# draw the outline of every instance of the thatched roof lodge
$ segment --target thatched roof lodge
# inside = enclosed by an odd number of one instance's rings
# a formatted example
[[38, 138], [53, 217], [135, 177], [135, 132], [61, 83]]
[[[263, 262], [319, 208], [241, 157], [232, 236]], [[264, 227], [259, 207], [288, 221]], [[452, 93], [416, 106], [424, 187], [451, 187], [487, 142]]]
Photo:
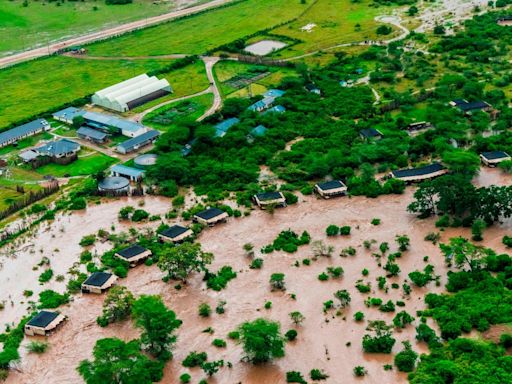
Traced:
[[347, 186], [341, 181], [337, 180], [328, 181], [315, 184], [315, 191], [322, 197], [327, 199], [334, 196], [342, 196], [347, 194]]
[[258, 207], [262, 209], [271, 205], [285, 207], [286, 205], [286, 201], [285, 197], [282, 192], [271, 191], [269, 192], [265, 192], [259, 193], [253, 196], [253, 200]]
[[82, 285], [81, 288], [82, 293], [93, 293], [100, 294], [104, 292], [110, 288], [114, 284], [118, 277], [111, 273], [103, 272], [95, 272], [87, 278]]
[[159, 239], [164, 242], [170, 242], [177, 243], [181, 242], [187, 238], [193, 236], [193, 231], [189, 228], [178, 225], [174, 225], [159, 233], [158, 236]]
[[482, 163], [487, 166], [490, 167], [494, 167], [502, 161], [511, 160], [511, 158], [509, 154], [503, 151], [490, 151], [488, 152], [484, 152], [480, 154], [480, 158]]
[[414, 182], [418, 182], [438, 177], [447, 173], [447, 169], [440, 163], [432, 163], [432, 164], [420, 167], [400, 170], [395, 170], [390, 173], [390, 177], [395, 178], [402, 180], [407, 183]]
[[39, 335], [43, 336], [47, 336], [59, 326], [66, 318], [65, 316], [57, 312], [43, 310], [38, 313], [30, 320], [26, 324], [24, 328], [25, 334], [29, 336]]
[[228, 219], [228, 214], [220, 209], [216, 208], [209, 208], [194, 215], [193, 221], [200, 223], [204, 225], [212, 226], [220, 222], [224, 222]]
[[115, 253], [115, 256], [130, 263], [130, 267], [133, 267], [140, 263], [152, 255], [151, 251], [143, 247], [138, 244], [134, 244]]

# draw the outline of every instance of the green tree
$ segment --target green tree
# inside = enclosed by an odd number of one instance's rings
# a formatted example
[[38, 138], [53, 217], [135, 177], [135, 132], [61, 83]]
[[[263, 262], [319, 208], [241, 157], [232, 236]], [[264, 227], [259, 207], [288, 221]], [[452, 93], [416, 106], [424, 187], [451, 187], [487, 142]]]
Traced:
[[390, 353], [396, 341], [392, 336], [391, 327], [387, 325], [384, 321], [379, 320], [377, 321], [370, 321], [367, 330], [372, 331], [372, 334], [364, 334], [362, 342], [363, 350], [368, 353]]
[[97, 318], [97, 323], [101, 326], [106, 326], [111, 323], [124, 320], [130, 316], [134, 299], [133, 295], [125, 286], [114, 286], [109, 290], [104, 302], [102, 315]]
[[167, 273], [165, 277], [166, 280], [172, 279], [179, 280], [185, 283], [191, 272], [207, 272], [207, 265], [212, 263], [214, 257], [212, 253], [203, 252], [201, 249], [201, 245], [197, 243], [190, 243], [186, 242], [175, 247], [165, 248], [161, 251], [158, 266], [161, 270]]
[[285, 356], [284, 343], [284, 339], [280, 331], [280, 323], [261, 318], [250, 322], [246, 322], [240, 325], [238, 329], [240, 336], [240, 342], [242, 343], [244, 351], [248, 360], [255, 364], [267, 362], [273, 359]]
[[400, 372], [412, 372], [414, 369], [418, 355], [414, 350], [413, 352], [410, 342], [404, 341], [403, 343], [404, 349], [397, 354], [394, 359], [394, 362]]
[[479, 246], [473, 244], [466, 239], [461, 237], [451, 238], [448, 244], [440, 244], [440, 247], [447, 263], [454, 263], [456, 267], [462, 269], [467, 267], [472, 271], [478, 270], [484, 262], [486, 257], [492, 252], [489, 249]]
[[172, 347], [178, 338], [174, 335], [174, 331], [181, 326], [182, 321], [176, 318], [176, 314], [165, 306], [160, 296], [154, 295], [143, 295], [133, 303], [133, 316], [136, 326], [142, 329], [142, 333], [140, 339], [145, 350], [160, 360], [169, 360], [172, 356]]
[[301, 312], [297, 311], [293, 311], [295, 312], [291, 312], [289, 315], [291, 319], [296, 325], [301, 324], [305, 319], [305, 317]]
[[141, 352], [139, 342], [135, 340], [126, 343], [120, 339], [114, 338], [105, 338], [97, 341], [93, 351], [94, 361], [83, 360], [77, 369], [87, 384], [102, 384], [106, 383], [119, 384], [149, 384], [161, 380], [163, 373], [163, 364], [159, 362], [153, 361]]
[[480, 159], [477, 154], [470, 152], [462, 150], [456, 150], [452, 151], [443, 153], [443, 162], [448, 168], [451, 172], [455, 174], [459, 174], [470, 178], [476, 175], [480, 168]]

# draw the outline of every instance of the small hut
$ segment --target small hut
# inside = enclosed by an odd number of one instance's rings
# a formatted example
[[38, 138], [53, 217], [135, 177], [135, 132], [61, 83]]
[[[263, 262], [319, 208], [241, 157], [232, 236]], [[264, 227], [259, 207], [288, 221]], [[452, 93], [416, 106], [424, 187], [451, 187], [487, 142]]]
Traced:
[[438, 163], [432, 163], [432, 164], [416, 168], [397, 170], [392, 171], [389, 176], [393, 178], [399, 179], [407, 183], [419, 182], [425, 180], [432, 179], [438, 177], [447, 173], [448, 171], [442, 164]]
[[142, 262], [153, 254], [151, 251], [143, 247], [138, 244], [133, 245], [121, 250], [116, 253], [115, 252], [115, 256], [123, 260], [127, 261], [130, 265], [131, 268]]
[[178, 225], [174, 225], [159, 233], [158, 236], [161, 241], [166, 242], [179, 243], [190, 237], [194, 234], [192, 230], [186, 227]]
[[482, 163], [487, 166], [490, 167], [494, 167], [498, 164], [503, 161], [511, 160], [511, 158], [509, 154], [503, 151], [490, 151], [488, 152], [484, 152], [480, 154], [480, 158]]
[[103, 272], [95, 272], [87, 278], [82, 285], [81, 288], [82, 293], [93, 293], [100, 294], [104, 292], [110, 288], [114, 284], [118, 277], [111, 273]]
[[341, 181], [337, 180], [328, 181], [319, 183], [315, 185], [315, 191], [322, 197], [326, 199], [336, 196], [343, 196], [347, 194], [347, 186]]
[[285, 197], [282, 192], [272, 191], [274, 192], [265, 192], [259, 193], [253, 196], [253, 200], [260, 209], [264, 209], [269, 206], [275, 206], [286, 207], [286, 201]]
[[29, 336], [39, 335], [43, 336], [47, 336], [50, 334], [66, 319], [65, 316], [57, 312], [43, 310], [38, 313], [30, 320], [26, 324], [24, 328], [25, 334]]
[[193, 221], [205, 225], [212, 226], [220, 222], [224, 222], [228, 219], [228, 214], [220, 209], [216, 208], [209, 208], [194, 215]]

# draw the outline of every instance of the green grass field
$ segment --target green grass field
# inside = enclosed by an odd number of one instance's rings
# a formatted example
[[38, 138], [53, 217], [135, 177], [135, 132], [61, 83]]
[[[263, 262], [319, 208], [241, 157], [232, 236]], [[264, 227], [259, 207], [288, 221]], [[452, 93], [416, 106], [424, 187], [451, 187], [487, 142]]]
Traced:
[[[319, 0], [296, 21], [272, 30], [274, 34], [282, 35], [305, 41], [274, 54], [278, 57], [291, 57], [345, 43], [358, 42], [369, 40], [388, 39], [391, 35], [378, 37], [376, 30], [380, 24], [373, 19], [377, 16], [392, 13], [392, 7], [369, 7], [371, 0], [362, 0], [356, 3], [349, 0]], [[311, 32], [302, 31], [301, 28], [311, 23], [316, 25]]]
[[62, 177], [66, 175], [73, 176], [83, 176], [90, 175], [105, 169], [117, 161], [115, 159], [103, 154], [96, 152], [90, 152], [85, 154], [79, 153], [79, 158], [75, 161], [67, 165], [62, 165], [50, 163], [36, 169], [36, 172], [41, 175], [51, 175], [55, 177]]
[[170, 125], [179, 121], [194, 121], [198, 118], [203, 115], [206, 110], [213, 104], [213, 94], [206, 94], [183, 101], [170, 104], [162, 107], [148, 114], [144, 119], [144, 124], [157, 129], [164, 131], [168, 129]]
[[136, 60], [132, 61], [122, 60], [84, 60], [58, 56], [25, 63], [12, 67], [0, 70], [0, 129], [8, 124], [46, 111], [78, 98], [83, 97], [105, 87], [152, 70], [160, 68], [168, 64], [170, 60]]
[[58, 40], [67, 36], [82, 34], [105, 27], [124, 23], [171, 11], [174, 6], [174, 2], [155, 2], [151, 0], [136, 0], [131, 4], [117, 6], [113, 5], [109, 6], [103, 1], [90, 0], [55, 2], [28, 0], [28, 7], [23, 7], [23, 0], [0, 0], [0, 56], [7, 54], [11, 51], [17, 51], [33, 47], [39, 44], [45, 45], [49, 41]]
[[122, 36], [116, 39], [90, 45], [88, 48], [91, 55], [108, 56], [151, 56], [175, 53], [200, 54], [218, 46], [292, 19], [298, 16], [307, 8], [309, 4], [300, 4], [300, 0], [247, 0], [238, 4], [211, 11], [195, 16], [178, 20]]

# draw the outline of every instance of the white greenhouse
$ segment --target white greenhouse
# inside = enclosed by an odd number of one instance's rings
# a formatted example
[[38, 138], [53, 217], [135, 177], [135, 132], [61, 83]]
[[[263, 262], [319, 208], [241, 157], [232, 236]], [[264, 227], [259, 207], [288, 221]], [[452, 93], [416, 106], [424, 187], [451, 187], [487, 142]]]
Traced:
[[149, 77], [146, 73], [96, 92], [92, 97], [92, 103], [108, 109], [120, 112], [125, 112], [152, 100], [159, 98], [172, 92], [172, 88], [166, 79], [159, 79], [154, 76]]

